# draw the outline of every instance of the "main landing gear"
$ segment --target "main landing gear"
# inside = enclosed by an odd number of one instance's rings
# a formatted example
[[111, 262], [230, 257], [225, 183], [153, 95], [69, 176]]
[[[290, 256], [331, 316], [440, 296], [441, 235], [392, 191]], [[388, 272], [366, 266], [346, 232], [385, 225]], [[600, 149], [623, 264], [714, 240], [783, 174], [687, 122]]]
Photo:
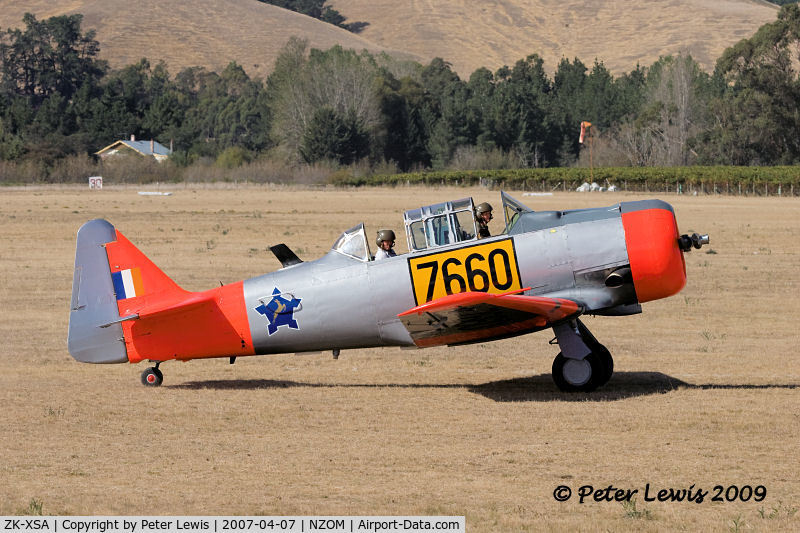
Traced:
[[561, 351], [556, 357], [552, 366], [552, 377], [557, 387], [563, 392], [590, 392], [607, 383], [613, 374], [613, 359], [609, 351], [601, 344], [597, 340], [580, 320], [576, 319], [553, 327]]
[[160, 361], [156, 362], [155, 366], [148, 368], [142, 372], [141, 377], [141, 381], [143, 385], [152, 387], [156, 387], [161, 385], [163, 381], [163, 374], [159, 369]]

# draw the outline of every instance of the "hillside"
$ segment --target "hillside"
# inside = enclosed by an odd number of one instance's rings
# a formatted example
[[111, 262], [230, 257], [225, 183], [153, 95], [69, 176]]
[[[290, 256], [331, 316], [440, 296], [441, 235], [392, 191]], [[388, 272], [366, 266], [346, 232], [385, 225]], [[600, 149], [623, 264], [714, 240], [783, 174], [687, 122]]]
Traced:
[[760, 0], [493, 0], [479, 2], [460, 0], [332, 0], [330, 4], [349, 20], [362, 20], [370, 23], [360, 35], [376, 43], [391, 48], [401, 48], [427, 61], [438, 56], [447, 59], [463, 78], [484, 65], [492, 70], [536, 52], [545, 59], [545, 68], [553, 71], [562, 57], [579, 58], [589, 66], [598, 57], [615, 73], [628, 72], [638, 63], [646, 67], [663, 55], [688, 51], [705, 69], [710, 70], [724, 49], [741, 39], [751, 36], [762, 24], [775, 20], [778, 7]]
[[84, 13], [84, 29], [96, 28], [103, 55], [114, 67], [127, 65], [147, 56], [153, 63], [163, 58], [173, 74], [185, 66], [201, 65], [216, 71], [235, 59], [252, 75], [268, 74], [280, 49], [292, 35], [309, 39], [311, 46], [325, 49], [337, 43], [348, 48], [387, 51], [426, 62], [437, 56], [447, 59], [462, 77], [468, 77], [477, 67], [486, 66], [493, 70], [536, 52], [545, 59], [548, 70], [554, 70], [561, 57], [578, 57], [588, 64], [598, 57], [615, 73], [627, 72], [638, 64], [649, 65], [661, 55], [688, 51], [708, 71], [725, 48], [754, 33], [762, 24], [774, 20], [778, 7], [759, 0], [568, 0], [491, 0], [483, 3], [460, 0], [333, 0], [329, 3], [349, 20], [370, 22], [358, 36], [317, 20], [253, 0], [142, 0], [135, 2], [119, 0], [0, 0], [0, 28], [20, 27], [23, 14], [28, 10], [41, 19], [55, 15]]
[[268, 74], [280, 50], [291, 36], [306, 38], [312, 47], [326, 49], [336, 44], [359, 50], [366, 49], [374, 52], [389, 51], [357, 35], [306, 16], [252, 0], [138, 0], [134, 2], [122, 0], [0, 0], [0, 29], [23, 27], [22, 18], [25, 12], [31, 12], [41, 19], [59, 15], [82, 13], [84, 17], [83, 30], [96, 29], [101, 48], [101, 57], [109, 61], [112, 67], [119, 67], [134, 63], [145, 56], [154, 64], [162, 58], [173, 74], [185, 67], [199, 65], [220, 72], [232, 59], [240, 63], [251, 76]]

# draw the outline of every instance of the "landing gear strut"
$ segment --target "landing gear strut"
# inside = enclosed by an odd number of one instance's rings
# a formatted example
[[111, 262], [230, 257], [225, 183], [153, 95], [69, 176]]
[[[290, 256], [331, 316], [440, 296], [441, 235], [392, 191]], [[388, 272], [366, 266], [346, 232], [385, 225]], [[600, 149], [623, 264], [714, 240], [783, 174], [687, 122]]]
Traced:
[[576, 320], [556, 325], [554, 329], [558, 343], [562, 350], [556, 357], [552, 366], [552, 377], [557, 387], [563, 392], [590, 392], [607, 383], [613, 374], [613, 359], [609, 351], [601, 344], [597, 340], [580, 320]]
[[163, 381], [163, 374], [159, 369], [160, 361], [153, 367], [147, 368], [141, 375], [141, 381], [143, 385], [147, 386], [156, 387], [161, 385]]

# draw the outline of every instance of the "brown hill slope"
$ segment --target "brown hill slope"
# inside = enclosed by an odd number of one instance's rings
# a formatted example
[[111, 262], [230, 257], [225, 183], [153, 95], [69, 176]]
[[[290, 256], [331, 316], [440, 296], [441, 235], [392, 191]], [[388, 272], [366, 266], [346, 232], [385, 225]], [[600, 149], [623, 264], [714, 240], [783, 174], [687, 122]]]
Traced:
[[478, 1], [456, 0], [332, 0], [331, 4], [349, 20], [367, 21], [371, 24], [360, 34], [376, 43], [392, 48], [401, 48], [422, 58], [426, 61], [438, 56], [448, 60], [462, 77], [468, 77], [477, 67], [486, 66], [492, 70], [536, 52], [545, 59], [545, 68], [553, 71], [561, 58], [579, 58], [589, 66], [595, 58], [602, 59], [607, 67], [617, 73], [631, 71], [638, 63], [647, 67], [660, 56], [688, 51], [705, 69], [710, 70], [725, 48], [751, 35], [763, 24], [775, 20], [777, 7], [761, 0], [488, 0]]
[[760, 0], [488, 0], [479, 3], [459, 0], [334, 0], [330, 3], [350, 20], [370, 22], [359, 36], [302, 15], [251, 0], [130, 0], [0, 0], [0, 28], [21, 27], [24, 12], [31, 12], [41, 19], [56, 15], [84, 13], [84, 29], [96, 28], [102, 56], [114, 67], [126, 66], [146, 56], [154, 63], [163, 58], [173, 74], [185, 66], [200, 65], [218, 71], [234, 59], [252, 75], [268, 74], [281, 47], [292, 35], [309, 39], [311, 46], [324, 49], [337, 44], [359, 50], [384, 51], [426, 61], [438, 56], [450, 61], [463, 78], [479, 67], [486, 66], [493, 70], [536, 52], [545, 59], [548, 70], [554, 69], [561, 57], [578, 57], [588, 64], [598, 57], [615, 73], [628, 72], [638, 63], [647, 66], [661, 55], [688, 51], [708, 70], [725, 48], [754, 33], [759, 26], [775, 19], [777, 7]]
[[234, 59], [252, 76], [268, 74], [280, 50], [291, 36], [307, 38], [312, 47], [326, 49], [336, 44], [359, 50], [382, 51], [386, 50], [362, 37], [303, 15], [251, 0], [26, 0], [0, 0], [0, 29], [23, 27], [22, 18], [25, 12], [31, 12], [40, 19], [67, 14], [80, 13], [84, 15], [83, 30], [96, 29], [102, 57], [108, 60], [113, 68], [134, 63], [145, 56], [154, 64], [163, 58], [172, 74], [187, 66], [203, 66], [218, 72]]

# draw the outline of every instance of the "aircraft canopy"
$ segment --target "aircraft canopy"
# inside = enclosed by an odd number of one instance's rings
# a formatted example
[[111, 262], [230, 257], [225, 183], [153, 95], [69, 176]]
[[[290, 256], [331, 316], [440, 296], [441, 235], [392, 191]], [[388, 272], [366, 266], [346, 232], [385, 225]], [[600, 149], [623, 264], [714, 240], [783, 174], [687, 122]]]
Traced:
[[407, 235], [409, 251], [417, 251], [477, 239], [477, 231], [472, 198], [465, 198], [458, 200], [439, 203], [404, 212], [404, 223]]
[[369, 261], [371, 257], [368, 244], [365, 233], [363, 222], [349, 229], [342, 233], [340, 237], [336, 240], [332, 247], [334, 251], [361, 261]]
[[513, 227], [519, 219], [522, 213], [533, 212], [532, 210], [503, 191], [501, 191], [501, 196], [506, 226], [503, 233], [508, 234], [510, 233]]

